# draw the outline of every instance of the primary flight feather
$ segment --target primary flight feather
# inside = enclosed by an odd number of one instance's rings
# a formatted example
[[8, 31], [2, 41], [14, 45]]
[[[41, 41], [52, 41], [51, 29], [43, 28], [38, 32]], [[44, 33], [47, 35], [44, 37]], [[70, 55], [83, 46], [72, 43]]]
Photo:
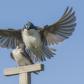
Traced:
[[0, 46], [4, 48], [4, 47], [8, 48], [12, 48], [12, 49], [16, 48], [17, 44], [20, 42], [24, 42], [26, 47], [27, 47], [28, 51], [27, 49], [28, 53], [29, 51], [30, 57], [32, 57], [34, 62], [39, 61], [44, 61], [46, 56], [48, 58], [54, 57], [52, 56], [55, 55], [52, 51], [54, 51], [56, 50], [48, 47], [47, 46], [55, 45], [58, 44], [71, 36], [74, 30], [76, 25], [75, 20], [76, 22], [75, 12], [71, 13], [72, 11], [72, 7], [68, 12], [69, 7], [68, 9], [68, 6], [62, 17], [55, 23], [51, 25], [47, 25], [42, 28], [34, 26], [33, 23], [29, 22], [25, 23], [24, 28], [16, 30], [12, 29], [0, 29]]

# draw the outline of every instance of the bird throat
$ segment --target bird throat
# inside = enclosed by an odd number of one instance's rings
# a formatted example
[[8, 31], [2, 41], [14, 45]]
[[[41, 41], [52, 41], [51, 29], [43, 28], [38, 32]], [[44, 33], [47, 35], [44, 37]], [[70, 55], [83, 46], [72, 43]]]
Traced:
[[41, 37], [38, 31], [33, 29], [32, 29], [28, 31], [24, 29], [23, 33], [22, 34], [23, 41], [28, 49], [32, 51], [32, 52], [36, 50], [37, 49], [38, 51], [40, 47], [41, 49], [42, 45]]

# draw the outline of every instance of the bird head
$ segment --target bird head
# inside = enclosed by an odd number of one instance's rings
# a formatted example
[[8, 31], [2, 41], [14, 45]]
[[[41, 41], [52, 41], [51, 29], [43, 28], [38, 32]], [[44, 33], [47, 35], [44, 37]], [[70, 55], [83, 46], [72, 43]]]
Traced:
[[24, 26], [24, 28], [28, 30], [32, 29], [36, 29], [36, 27], [30, 22], [26, 22]]
[[25, 49], [25, 45], [24, 42], [19, 42], [17, 45], [18, 50], [19, 48], [24, 49]]

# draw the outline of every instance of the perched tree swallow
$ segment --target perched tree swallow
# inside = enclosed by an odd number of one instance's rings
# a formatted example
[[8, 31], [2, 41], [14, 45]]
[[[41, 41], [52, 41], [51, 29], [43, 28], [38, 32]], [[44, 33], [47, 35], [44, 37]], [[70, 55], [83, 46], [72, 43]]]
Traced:
[[[18, 43], [17, 47], [15, 47], [17, 48], [13, 50], [10, 54], [11, 58], [15, 60], [19, 66], [23, 66], [30, 65], [34, 64], [34, 63], [30, 57], [25, 50], [25, 44], [23, 43]], [[34, 73], [39, 74], [37, 72]]]
[[51, 25], [47, 25], [42, 28], [37, 27], [32, 24], [31, 22], [27, 22], [24, 26], [24, 28], [16, 30], [12, 29], [0, 29], [0, 44], [1, 42], [0, 46], [3, 47], [11, 48], [15, 48], [19, 41], [20, 42], [24, 42], [26, 47], [27, 47], [29, 53], [31, 54], [29, 54], [32, 58], [32, 56], [35, 57], [35, 61], [34, 59], [35, 63], [37, 61], [44, 61], [45, 59], [45, 55], [47, 58], [51, 58], [54, 54], [55, 53], [51, 52], [51, 50], [56, 51], [53, 49], [51, 49], [46, 46], [50, 46], [58, 44], [71, 36], [74, 30], [76, 25], [75, 20], [76, 22], [75, 12], [71, 13], [72, 11], [72, 7], [68, 12], [68, 6], [62, 17], [55, 23]]

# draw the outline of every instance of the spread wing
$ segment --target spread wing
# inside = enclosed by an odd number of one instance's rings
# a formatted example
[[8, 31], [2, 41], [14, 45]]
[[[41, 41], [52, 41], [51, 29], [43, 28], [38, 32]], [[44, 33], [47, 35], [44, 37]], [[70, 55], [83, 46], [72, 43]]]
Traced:
[[58, 44], [68, 38], [70, 37], [68, 36], [71, 36], [74, 30], [76, 25], [75, 20], [76, 20], [75, 13], [74, 11], [71, 15], [72, 9], [72, 7], [68, 12], [68, 6], [67, 8], [63, 15], [57, 22], [53, 24], [48, 26], [47, 24], [44, 28], [37, 28], [38, 30], [41, 34], [42, 40], [44, 45], [50, 46], [53, 45]]
[[8, 48], [12, 48], [12, 49], [16, 48], [17, 44], [21, 41], [22, 41], [21, 33], [21, 29], [16, 30], [12, 29], [0, 29], [0, 45], [2, 48], [6, 48], [4, 47]]
[[38, 61], [38, 62], [42, 61], [46, 61], [46, 58], [50, 59], [55, 56], [52, 55], [57, 55], [52, 51], [57, 51], [54, 49], [50, 48], [46, 46], [42, 46], [42, 48], [43, 48], [41, 52], [37, 52], [37, 54], [36, 55], [32, 53], [29, 49], [26, 49], [26, 52], [34, 63]]

